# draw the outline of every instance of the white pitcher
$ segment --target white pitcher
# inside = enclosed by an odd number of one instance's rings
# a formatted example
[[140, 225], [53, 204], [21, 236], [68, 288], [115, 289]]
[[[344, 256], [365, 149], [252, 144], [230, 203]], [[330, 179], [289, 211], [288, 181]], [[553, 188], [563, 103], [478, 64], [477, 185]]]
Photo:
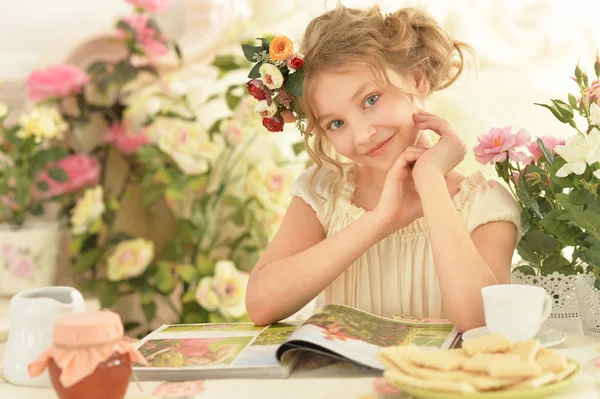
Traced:
[[85, 311], [84, 299], [79, 291], [71, 287], [43, 287], [28, 290], [15, 295], [11, 299], [9, 308], [10, 326], [9, 335], [4, 354], [3, 370], [5, 379], [15, 385], [38, 387], [51, 387], [50, 379], [47, 371], [43, 374], [35, 378], [29, 377], [27, 369], [28, 364], [35, 359], [51, 345], [54, 322], [56, 318], [64, 314], [81, 312]]

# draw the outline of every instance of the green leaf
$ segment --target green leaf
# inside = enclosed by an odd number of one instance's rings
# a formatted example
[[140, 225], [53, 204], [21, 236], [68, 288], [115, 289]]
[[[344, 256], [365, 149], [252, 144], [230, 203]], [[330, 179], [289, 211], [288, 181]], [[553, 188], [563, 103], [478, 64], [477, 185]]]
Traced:
[[153, 321], [156, 316], [157, 307], [156, 306], [155, 302], [150, 302], [152, 303], [144, 304], [142, 305], [142, 309], [148, 324], [149, 324]]
[[137, 68], [132, 65], [128, 60], [121, 60], [115, 67], [114, 74], [119, 82], [121, 84], [125, 84], [129, 82], [137, 77], [138, 72]]
[[578, 206], [584, 206], [593, 204], [596, 200], [596, 198], [593, 194], [586, 190], [579, 188], [574, 188], [568, 195], [569, 200], [571, 204]]
[[564, 220], [560, 219], [568, 212], [562, 209], [558, 209], [550, 212], [545, 215], [542, 221], [542, 224], [545, 230], [550, 234], [558, 238], [563, 244], [570, 246], [574, 246], [578, 245], [578, 235], [580, 231], [577, 227], [567, 224]]
[[212, 63], [212, 65], [219, 69], [223, 73], [232, 71], [243, 68], [243, 66], [237, 59], [234, 55], [217, 55]]
[[68, 181], [69, 177], [66, 172], [62, 168], [58, 167], [54, 167], [50, 169], [49, 168], [48, 175], [49, 177], [58, 182], [63, 183]]
[[577, 100], [575, 96], [569, 93], [568, 96], [569, 103], [572, 108], [575, 109], [579, 108], [579, 105]]
[[242, 203], [241, 199], [235, 196], [231, 195], [227, 195], [223, 196], [221, 200], [220, 200], [223, 205], [237, 208], [241, 206], [243, 204]]
[[183, 323], [186, 324], [191, 324], [206, 323], [208, 320], [208, 313], [205, 309], [201, 308], [200, 307], [199, 311], [189, 312], [191, 313], [185, 313], [183, 317]]
[[558, 272], [566, 275], [573, 274], [573, 270], [569, 261], [560, 255], [556, 254], [549, 257], [543, 261], [541, 270], [543, 275], [548, 275], [554, 272]]
[[140, 292], [140, 303], [143, 305], [149, 304], [149, 303], [153, 302], [155, 293], [154, 292], [151, 287], [147, 286]]
[[138, 72], [146, 72], [156, 77], [159, 77], [159, 73], [156, 67], [155, 67], [151, 65], [143, 65], [145, 66], [138, 67], [136, 68]]
[[561, 100], [553, 100], [555, 99], [551, 100], [557, 110], [564, 119], [567, 122], [573, 119], [574, 115], [573, 109], [572, 109], [570, 105]]
[[541, 139], [542, 138], [537, 138], [537, 142], [542, 152], [543, 153], [547, 163], [551, 166], [554, 161], [554, 157], [552, 153], [546, 146]]
[[177, 236], [184, 242], [195, 243], [200, 235], [200, 230], [189, 220], [185, 220], [181, 219], [177, 221]]
[[586, 210], [581, 206], [574, 205], [571, 203], [568, 195], [562, 193], [557, 195], [557, 201], [568, 214], [561, 216], [560, 220], [568, 220], [585, 231], [587, 233], [595, 237], [600, 239], [600, 214], [594, 211]]
[[116, 305], [119, 299], [119, 288], [117, 284], [109, 283], [106, 287], [102, 292], [100, 296], [100, 302], [102, 308], [111, 308]]
[[160, 33], [161, 33], [161, 29], [157, 22], [153, 18], [149, 18], [147, 22], [147, 27], [148, 27], [154, 30], [155, 32]]
[[198, 278], [198, 274], [196, 268], [192, 265], [181, 265], [176, 268], [177, 273], [183, 281], [187, 283], [191, 283], [197, 280]]
[[143, 206], [148, 206], [154, 203], [158, 200], [160, 199], [164, 192], [164, 188], [161, 184], [161, 186], [150, 187], [143, 192], [141, 201]]
[[171, 269], [168, 264], [164, 264], [159, 264], [157, 273], [155, 275], [156, 283], [156, 287], [160, 292], [164, 294], [170, 294], [174, 287], [176, 282], [171, 271]]
[[41, 203], [36, 203], [30, 211], [31, 214], [35, 216], [42, 216], [44, 213], [44, 208]]
[[302, 96], [303, 84], [303, 70], [301, 69], [294, 73], [289, 75], [285, 83], [285, 87], [286, 91], [297, 98]]
[[137, 328], [141, 325], [139, 322], [133, 322], [129, 321], [131, 322], [125, 322], [124, 325], [124, 329], [127, 333], [128, 332]]
[[226, 102], [230, 110], [234, 111], [241, 101], [242, 97], [238, 96], [235, 95], [230, 92], [227, 92], [225, 96], [226, 100]]
[[533, 267], [529, 266], [519, 266], [514, 269], [514, 271], [518, 271], [524, 274], [525, 275], [530, 275], [535, 276], [536, 274], [535, 270]]
[[257, 79], [261, 77], [260, 72], [259, 70], [263, 63], [263, 61], [259, 61], [261, 62], [256, 63], [252, 69], [250, 71], [248, 75], [248, 78], [255, 79]]
[[144, 163], [150, 163], [156, 159], [157, 157], [161, 157], [162, 153], [157, 147], [151, 145], [147, 146], [142, 146], [137, 149], [136, 154], [139, 160]]
[[8, 183], [8, 179], [1, 179], [0, 182], [0, 196], [2, 196], [8, 194], [10, 190], [10, 187]]
[[37, 184], [38, 189], [43, 192], [48, 191], [49, 187], [49, 185], [44, 181], [39, 181]]
[[242, 44], [242, 49], [244, 56], [248, 61], [254, 62], [258, 61], [254, 58], [254, 55], [265, 50], [260, 46], [255, 46], [244, 44]]
[[293, 151], [295, 155], [298, 155], [304, 151], [305, 151], [305, 144], [302, 140], [301, 142], [294, 143], [292, 146]]
[[209, 313], [209, 323], [226, 323], [228, 320], [221, 315], [222, 314], [215, 312], [211, 312], [213, 313]]
[[86, 69], [88, 73], [93, 75], [98, 74], [102, 74], [106, 72], [107, 70], [108, 63], [105, 61], [97, 61], [93, 63]]
[[135, 37], [137, 34], [134, 28], [122, 19], [118, 21], [116, 25], [116, 28], [124, 31]]
[[564, 123], [568, 123], [568, 120], [565, 119], [555, 107], [547, 105], [548, 104], [533, 103], [536, 105], [542, 106], [543, 107], [549, 109], [556, 118], [560, 121]]
[[172, 43], [175, 53], [180, 64], [182, 64], [184, 60], [183, 52], [177, 42], [173, 41], [172, 42]]
[[270, 47], [270, 45], [271, 41], [266, 38], [259, 38], [260, 42], [261, 40], [261, 45], [263, 50], [269, 51]]
[[181, 260], [185, 254], [182, 243], [179, 239], [175, 238], [170, 238], [165, 244], [163, 251], [163, 260], [167, 261], [177, 262]]
[[566, 177], [556, 177], [556, 173], [561, 167], [565, 165], [566, 161], [560, 156], [555, 156], [553, 164], [548, 167], [548, 171], [550, 176], [553, 183], [561, 187], [567, 188], [570, 187], [575, 187], [575, 185], [572, 178]]
[[108, 88], [111, 83], [115, 77], [111, 72], [110, 74], [106, 74], [101, 76], [97, 79], [96, 84], [97, 87], [99, 92], [103, 95], [105, 95]]
[[81, 252], [78, 256], [76, 260], [75, 267], [75, 272], [82, 272], [95, 266], [98, 261], [100, 260], [103, 253], [103, 248], [99, 248], [97, 247]]
[[108, 242], [109, 245], [114, 245], [119, 243], [123, 241], [129, 240], [134, 238], [134, 236], [129, 233], [125, 232], [117, 232], [112, 234], [111, 234], [110, 238]]

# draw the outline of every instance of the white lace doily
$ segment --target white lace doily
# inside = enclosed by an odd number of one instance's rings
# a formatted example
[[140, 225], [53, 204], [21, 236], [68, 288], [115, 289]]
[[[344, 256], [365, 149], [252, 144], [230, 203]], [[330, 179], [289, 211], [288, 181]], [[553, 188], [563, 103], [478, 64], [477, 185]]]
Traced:
[[600, 291], [594, 287], [595, 277], [592, 273], [586, 274], [578, 274], [576, 280], [576, 292], [578, 301], [580, 308], [581, 318], [583, 327], [587, 335], [589, 335], [600, 338]]
[[567, 276], [556, 272], [546, 276], [538, 276], [526, 275], [519, 271], [512, 271], [512, 283], [538, 286], [544, 288], [553, 300], [553, 304], [552, 311], [547, 320], [544, 324], [549, 327], [556, 328], [569, 333], [582, 334], [583, 330], [577, 298], [575, 291], [575, 287], [576, 275], [570, 275]]
[[570, 275], [567, 276], [556, 272], [546, 276], [538, 276], [526, 275], [519, 271], [512, 272], [512, 282], [515, 284], [522, 284], [539, 286], [545, 289], [553, 301], [553, 307], [552, 312], [549, 318], [570, 318], [579, 317], [579, 307], [575, 290], [576, 275]]

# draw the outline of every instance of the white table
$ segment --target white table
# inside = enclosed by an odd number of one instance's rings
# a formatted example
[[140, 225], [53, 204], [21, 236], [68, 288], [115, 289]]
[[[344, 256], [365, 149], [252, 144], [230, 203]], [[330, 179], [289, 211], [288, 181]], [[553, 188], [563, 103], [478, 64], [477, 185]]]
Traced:
[[[208, 380], [204, 382], [205, 391], [196, 395], [196, 399], [255, 399], [277, 398], [292, 399], [345, 399], [373, 399], [382, 397], [374, 394], [373, 382], [378, 378], [376, 373], [369, 373], [347, 364], [341, 363], [311, 370], [295, 371], [288, 379], [262, 379], [248, 380], [234, 379]], [[570, 334], [567, 341], [553, 348], [582, 364], [583, 372], [571, 386], [548, 399], [600, 399], [600, 373], [596, 374], [589, 366], [591, 360], [600, 356], [600, 342], [590, 337]], [[0, 379], [0, 399], [57, 399], [56, 395], [52, 389], [41, 389], [17, 387]], [[157, 398], [151, 394], [161, 384], [158, 382], [142, 382], [140, 391], [136, 383], [131, 383], [125, 399], [144, 399]], [[0, 373], [5, 343], [0, 338]], [[397, 395], [388, 397], [401, 398], [406, 396]], [[0, 312], [0, 317], [6, 316]]]

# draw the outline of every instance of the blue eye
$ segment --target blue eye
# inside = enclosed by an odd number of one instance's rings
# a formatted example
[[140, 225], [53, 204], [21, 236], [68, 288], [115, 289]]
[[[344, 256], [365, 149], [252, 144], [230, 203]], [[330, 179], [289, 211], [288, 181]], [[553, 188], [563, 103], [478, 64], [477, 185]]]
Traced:
[[336, 120], [332, 122], [331, 122], [329, 126], [329, 129], [333, 130], [337, 130], [341, 128], [343, 126], [344, 122], [340, 120]]
[[365, 107], [369, 107], [375, 104], [377, 101], [379, 97], [379, 95], [373, 95], [369, 97], [368, 97], [365, 102], [364, 105]]

